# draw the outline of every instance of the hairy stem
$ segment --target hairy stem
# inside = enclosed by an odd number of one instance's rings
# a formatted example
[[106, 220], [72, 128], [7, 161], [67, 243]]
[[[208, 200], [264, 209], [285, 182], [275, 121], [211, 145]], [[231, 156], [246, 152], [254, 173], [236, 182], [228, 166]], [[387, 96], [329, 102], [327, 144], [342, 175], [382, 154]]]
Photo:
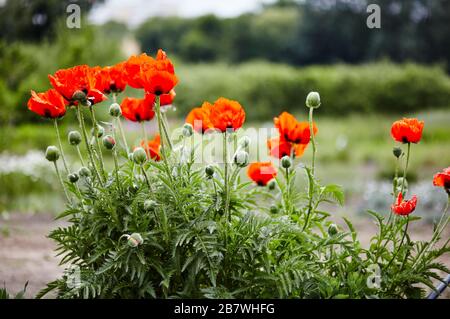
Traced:
[[385, 269], [388, 269], [397, 256], [403, 244], [405, 238], [407, 234], [409, 223], [409, 216], [407, 216], [407, 219], [403, 235], [399, 245], [392, 258], [388, 264]]
[[81, 104], [76, 107], [77, 111], [77, 116], [79, 123], [80, 129], [82, 133], [88, 153], [90, 161], [97, 178], [98, 179], [100, 184], [103, 184], [102, 180], [96, 166], [93, 156], [90, 144], [89, 143], [86, 131], [84, 122], [84, 118], [80, 108], [81, 108]]
[[105, 173], [104, 164], [101, 146], [99, 141], [98, 134], [98, 125], [96, 120], [94, 111], [92, 105], [89, 107], [92, 122], [94, 133], [94, 137], [96, 142], [99, 159], [99, 164], [102, 177], [105, 177]]
[[312, 146], [312, 173], [313, 177], [315, 173], [315, 165], [316, 147], [315, 138], [314, 134], [313, 125], [313, 112], [314, 108], [311, 107], [309, 113], [309, 122], [310, 134]]
[[227, 216], [228, 221], [231, 221], [231, 217], [229, 213], [229, 200], [228, 195], [229, 191], [228, 184], [228, 162], [227, 141], [227, 132], [226, 130], [223, 134], [223, 152], [224, 172], [224, 185], [225, 205], [225, 211], [224, 211], [226, 218]]
[[67, 190], [65, 186], [62, 178], [60, 174], [58, 166], [56, 161], [53, 161], [56, 173], [59, 181], [61, 185], [64, 192], [66, 198], [69, 204], [72, 204], [72, 202], [68, 194]]
[[54, 125], [56, 133], [59, 146], [63, 163], [66, 173], [69, 174], [70, 172], [68, 168], [68, 167], [65, 156], [61, 141], [59, 129], [57, 121], [57, 119], [54, 119]]
[[410, 154], [411, 144], [412, 143], [408, 142], [407, 154], [405, 167], [404, 167], [402, 183], [401, 192], [404, 197], [404, 190], [407, 173], [407, 170], [409, 162]]

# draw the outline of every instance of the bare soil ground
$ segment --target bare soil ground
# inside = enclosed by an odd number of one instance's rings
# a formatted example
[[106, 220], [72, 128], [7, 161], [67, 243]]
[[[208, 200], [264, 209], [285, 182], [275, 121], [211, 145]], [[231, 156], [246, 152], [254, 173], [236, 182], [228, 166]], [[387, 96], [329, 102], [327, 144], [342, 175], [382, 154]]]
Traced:
[[32, 215], [18, 213], [12, 214], [8, 220], [0, 220], [0, 229], [2, 229], [2, 234], [0, 234], [0, 286], [6, 285], [7, 290], [11, 293], [15, 293], [23, 289], [25, 283], [28, 281], [28, 285], [25, 296], [28, 298], [35, 296], [39, 290], [45, 287], [47, 283], [58, 278], [63, 273], [63, 268], [57, 265], [59, 261], [55, 256], [54, 250], [55, 246], [54, 242], [50, 239], [46, 237], [52, 228], [63, 225], [63, 222], [55, 221], [53, 215], [40, 214]]
[[[12, 214], [8, 220], [4, 220], [0, 219], [0, 286], [5, 285], [8, 291], [15, 293], [23, 289], [25, 282], [29, 282], [26, 294], [26, 298], [31, 298], [49, 282], [61, 276], [63, 272], [63, 267], [58, 266], [59, 259], [55, 257], [54, 249], [55, 245], [52, 240], [46, 237], [49, 231], [59, 226], [64, 225], [63, 221], [54, 221], [53, 216], [44, 214], [31, 215], [18, 213]], [[376, 228], [374, 224], [367, 219], [357, 219], [355, 225], [359, 232], [359, 238], [364, 246], [368, 244], [371, 236], [376, 232]], [[431, 236], [431, 225], [427, 225], [419, 224], [418, 226], [412, 227], [410, 233], [413, 240], [428, 240]], [[443, 262], [450, 267], [450, 256], [447, 256]], [[450, 298], [450, 287], [443, 296], [445, 298]], [[444, 237], [448, 238], [449, 232]]]

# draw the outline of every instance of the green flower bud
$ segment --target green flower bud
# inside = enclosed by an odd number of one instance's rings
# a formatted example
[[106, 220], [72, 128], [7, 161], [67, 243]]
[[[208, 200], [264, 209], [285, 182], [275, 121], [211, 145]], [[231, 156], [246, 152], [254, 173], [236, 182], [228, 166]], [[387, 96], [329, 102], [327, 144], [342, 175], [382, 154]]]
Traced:
[[183, 136], [188, 137], [192, 136], [193, 132], [193, 126], [191, 124], [187, 123], [186, 122], [183, 126], [183, 128], [182, 132]]
[[215, 170], [213, 165], [207, 165], [205, 168], [205, 172], [208, 177], [211, 178], [214, 174]]
[[106, 149], [110, 150], [114, 148], [116, 143], [115, 139], [110, 135], [106, 135], [102, 140], [103, 144]]
[[247, 166], [249, 163], [249, 155], [247, 152], [243, 151], [239, 151], [235, 153], [233, 160], [234, 162], [237, 166], [242, 168]]
[[311, 92], [307, 95], [306, 102], [306, 106], [310, 108], [317, 108], [319, 107], [321, 103], [320, 100], [320, 96], [318, 92]]
[[68, 135], [68, 140], [70, 144], [75, 146], [76, 145], [80, 144], [82, 139], [81, 134], [77, 131], [70, 131]]
[[404, 180], [404, 188], [403, 190], [406, 191], [408, 190], [408, 182], [406, 178], [405, 181], [404, 178], [402, 177], [398, 177], [396, 181], [397, 191], [398, 192], [400, 192], [402, 188], [403, 182], [403, 179]]
[[[103, 136], [105, 132], [105, 130], [101, 125], [97, 125], [97, 137], [99, 138]], [[91, 135], [94, 136], [95, 136], [95, 132], [93, 127], [91, 130]]]
[[273, 214], [277, 214], [278, 212], [279, 211], [277, 206], [273, 205], [270, 207], [270, 213]]
[[60, 153], [57, 147], [55, 146], [48, 146], [45, 153], [45, 156], [48, 161], [55, 162], [59, 159]]
[[139, 165], [143, 164], [147, 160], [147, 156], [145, 150], [141, 147], [139, 147], [134, 150], [133, 155], [132, 157], [134, 162]]
[[401, 148], [399, 147], [394, 147], [393, 149], [393, 153], [395, 157], [399, 158], [402, 154], [403, 152]]
[[145, 200], [144, 203], [144, 210], [147, 211], [153, 210], [157, 205], [157, 203], [153, 200]]
[[68, 175], [68, 179], [71, 183], [75, 183], [79, 180], [79, 176], [78, 174], [74, 172], [75, 173], [72, 173]]
[[78, 175], [84, 177], [89, 177], [91, 173], [92, 172], [88, 169], [90, 168], [85, 167], [81, 167], [78, 171]]
[[122, 114], [120, 105], [117, 103], [112, 103], [109, 109], [109, 114], [113, 117], [118, 117]]
[[127, 241], [129, 246], [134, 248], [135, 247], [139, 246], [139, 245], [143, 244], [144, 241], [142, 237], [139, 233], [133, 233], [128, 237], [128, 241]]
[[286, 155], [282, 157], [281, 162], [282, 167], [286, 169], [291, 167], [292, 165], [292, 161], [290, 157]]
[[273, 179], [269, 181], [267, 185], [268, 189], [270, 190], [274, 190], [276, 187], [276, 183], [275, 179]]
[[87, 97], [85, 93], [82, 91], [78, 90], [74, 92], [72, 98], [73, 100], [81, 102], [83, 104], [85, 104]]
[[333, 236], [337, 234], [338, 232], [338, 228], [336, 224], [331, 224], [328, 228], [328, 234], [331, 236]]
[[250, 142], [250, 138], [247, 136], [243, 136], [239, 141], [238, 143], [240, 147], [245, 148], [249, 146]]

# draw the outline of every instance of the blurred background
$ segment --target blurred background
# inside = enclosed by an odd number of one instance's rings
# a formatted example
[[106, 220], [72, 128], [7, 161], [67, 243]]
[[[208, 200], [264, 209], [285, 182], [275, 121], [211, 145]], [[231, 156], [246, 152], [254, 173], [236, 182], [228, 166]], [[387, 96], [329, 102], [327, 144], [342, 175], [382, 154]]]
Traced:
[[[325, 183], [336, 183], [344, 186], [347, 202], [345, 208], [336, 209], [336, 215], [362, 216], [367, 208], [388, 213], [390, 201], [390, 180], [394, 174], [395, 160], [392, 154], [393, 141], [390, 136], [390, 124], [401, 116], [416, 117], [425, 121], [423, 140], [413, 150], [409, 176], [410, 189], [420, 197], [418, 212], [428, 223], [433, 221], [442, 209], [446, 199], [443, 191], [433, 187], [431, 181], [434, 173], [450, 165], [450, 0], [227, 0], [130, 0], [78, 1], [56, 0], [0, 0], [0, 281], [17, 290], [27, 280], [32, 280], [31, 293], [35, 291], [60, 271], [53, 256], [52, 243], [43, 236], [58, 224], [52, 217], [63, 209], [63, 199], [51, 165], [43, 157], [47, 145], [56, 143], [52, 123], [27, 110], [26, 104], [31, 90], [42, 91], [49, 89], [47, 74], [78, 64], [107, 65], [119, 62], [131, 55], [143, 52], [154, 54], [159, 47], [165, 49], [174, 62], [180, 82], [176, 88], [177, 96], [169, 116], [172, 127], [182, 123], [188, 111], [205, 100], [214, 101], [219, 95], [240, 101], [247, 113], [246, 127], [272, 127], [272, 118], [285, 109], [305, 121], [308, 114], [303, 102], [309, 90], [320, 91], [323, 106], [316, 111], [319, 177]], [[368, 28], [368, 3], [379, 4], [381, 28]], [[69, 113], [60, 123], [64, 135], [76, 126]], [[67, 22], [74, 20], [72, 3], [79, 7], [80, 28], [69, 28]], [[127, 134], [137, 139], [139, 128], [127, 122]], [[111, 101], [95, 106], [104, 117]], [[75, 159], [75, 151], [67, 146], [65, 152]], [[308, 162], [311, 153], [309, 149], [301, 161]], [[128, 89], [126, 95], [140, 94]]]

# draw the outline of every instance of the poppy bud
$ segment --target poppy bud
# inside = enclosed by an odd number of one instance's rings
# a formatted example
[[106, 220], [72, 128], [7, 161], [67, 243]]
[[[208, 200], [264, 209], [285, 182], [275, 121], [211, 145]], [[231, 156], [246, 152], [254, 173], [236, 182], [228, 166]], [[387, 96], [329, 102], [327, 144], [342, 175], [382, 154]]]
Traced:
[[336, 224], [331, 224], [328, 228], [328, 234], [331, 236], [333, 236], [337, 234], [338, 232], [338, 228]]
[[76, 145], [80, 144], [82, 139], [81, 134], [77, 131], [70, 131], [68, 135], [68, 139], [70, 144], [75, 146]]
[[128, 245], [133, 248], [138, 246], [142, 244], [144, 241], [142, 237], [139, 233], [132, 233], [128, 238]]
[[48, 146], [45, 153], [45, 156], [48, 161], [55, 162], [59, 159], [60, 153], [57, 147], [55, 146]]
[[154, 209], [157, 205], [157, 203], [153, 200], [145, 200], [144, 203], [144, 210], [147, 211]]
[[318, 92], [311, 92], [307, 95], [306, 102], [306, 106], [310, 108], [317, 108], [319, 107], [321, 103], [320, 100], [320, 96]]
[[243, 136], [239, 141], [239, 143], [238, 141], [240, 147], [245, 148], [249, 146], [250, 142], [250, 138], [247, 136]]
[[84, 177], [89, 177], [91, 173], [89, 169], [90, 168], [85, 167], [81, 167], [78, 171], [78, 175]]
[[273, 178], [272, 180], [268, 182], [267, 186], [269, 190], [274, 190], [276, 187], [276, 182]]
[[395, 157], [399, 158], [402, 154], [403, 153], [401, 148], [399, 147], [394, 147], [393, 149], [393, 153]]
[[122, 114], [120, 106], [118, 103], [112, 103], [109, 109], [109, 114], [113, 117], [118, 117]]
[[78, 90], [73, 93], [72, 98], [73, 100], [78, 101], [83, 103], [86, 102], [87, 97], [85, 93], [82, 91]]
[[[97, 125], [97, 137], [99, 138], [103, 136], [105, 131], [105, 130], [101, 125]], [[91, 130], [91, 135], [94, 136], [95, 136], [95, 131], [93, 127]]]
[[279, 211], [277, 206], [273, 205], [270, 207], [270, 213], [273, 214], [277, 214], [278, 212]]
[[249, 155], [247, 152], [243, 151], [239, 151], [235, 153], [233, 160], [234, 162], [237, 166], [242, 168], [247, 166], [249, 163]]
[[286, 169], [291, 167], [292, 165], [292, 161], [290, 157], [286, 155], [282, 157], [281, 162], [282, 167]]
[[193, 132], [193, 126], [191, 124], [187, 123], [185, 123], [183, 127], [183, 128], [182, 132], [183, 136], [188, 137], [192, 136]]
[[404, 179], [403, 177], [399, 177], [396, 179], [397, 191], [400, 192], [403, 184], [403, 180], [404, 182], [404, 191], [407, 191], [408, 189], [408, 183], [407, 179]]
[[110, 135], [106, 135], [102, 140], [104, 147], [109, 150], [113, 149], [116, 143], [115, 139]]
[[134, 150], [132, 158], [134, 162], [139, 165], [143, 164], [146, 161], [147, 157], [145, 151], [142, 147], [138, 147]]
[[211, 178], [214, 174], [215, 170], [213, 165], [207, 165], [205, 168], [205, 172], [208, 177]]
[[79, 179], [79, 175], [76, 173], [72, 173], [68, 175], [68, 180], [72, 183], [76, 183]]

